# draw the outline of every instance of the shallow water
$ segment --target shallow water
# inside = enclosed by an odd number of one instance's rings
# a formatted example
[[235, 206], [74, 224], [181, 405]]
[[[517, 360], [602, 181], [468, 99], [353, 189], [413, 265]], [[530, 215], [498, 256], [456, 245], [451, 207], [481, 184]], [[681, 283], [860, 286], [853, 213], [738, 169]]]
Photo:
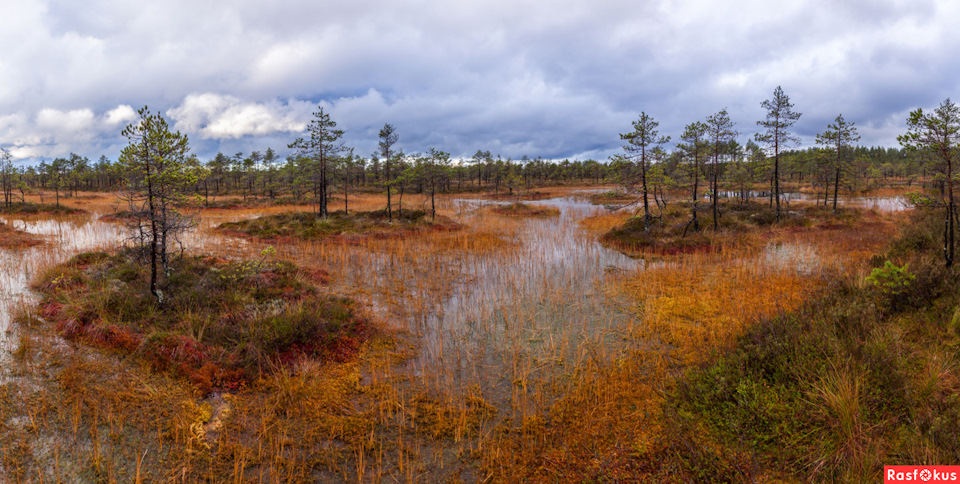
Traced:
[[[477, 252], [454, 250], [425, 252], [416, 237], [390, 240], [378, 245], [356, 245], [317, 243], [277, 244], [278, 256], [331, 271], [332, 290], [352, 296], [372, 307], [379, 318], [420, 337], [420, 354], [409, 362], [414, 373], [443, 387], [478, 386], [485, 392], [498, 393], [513, 380], [547, 374], [554, 368], [573, 363], [618, 337], [619, 330], [632, 322], [633, 316], [623, 309], [628, 303], [613, 299], [606, 285], [620, 274], [643, 269], [644, 263], [599, 245], [596, 235], [580, 227], [579, 220], [608, 211], [573, 196], [526, 203], [558, 208], [559, 217], [514, 219], [489, 213], [483, 206], [494, 202], [475, 200], [440, 200], [441, 207], [466, 227], [497, 223], [512, 243], [509, 249]], [[7, 329], [14, 306], [34, 300], [27, 286], [40, 268], [63, 261], [81, 251], [112, 248], [125, 242], [125, 229], [119, 224], [98, 221], [100, 213], [82, 216], [30, 219], [5, 218], [9, 224], [46, 237], [49, 244], [21, 250], [0, 250], [0, 329]], [[193, 253], [213, 253], [234, 257], [255, 257], [266, 243], [255, 243], [210, 232], [211, 227], [255, 215], [213, 211], [202, 214], [197, 228], [182, 234], [182, 245]], [[806, 247], [769, 246], [762, 255], [768, 265], [807, 271], [816, 270], [816, 255]], [[845, 202], [882, 210], [901, 210], [907, 207], [902, 198], [886, 199], [858, 198]]]
[[[876, 210], [879, 212], [898, 212], [914, 208], [904, 196], [894, 196], [892, 197], [839, 197], [837, 201], [838, 206], [849, 207], [871, 210]], [[789, 192], [781, 194], [781, 200], [789, 203], [794, 201], [811, 202], [815, 202], [823, 199], [804, 193]], [[759, 192], [750, 192], [750, 197], [756, 199], [764, 200], [769, 198], [769, 193]], [[734, 192], [721, 192], [721, 198], [732, 198], [738, 195]], [[833, 197], [829, 199], [828, 205], [832, 206]]]
[[97, 249], [107, 249], [122, 243], [124, 236], [118, 226], [101, 222], [95, 220], [96, 216], [59, 216], [42, 218], [32, 217], [28, 219], [9, 217], [1, 217], [4, 222], [18, 229], [43, 236], [47, 243], [23, 249], [0, 250], [0, 329], [4, 335], [9, 328], [12, 312], [18, 304], [31, 303], [35, 297], [29, 289], [29, 283], [42, 268], [65, 261], [77, 253]]
[[[602, 213], [604, 209], [573, 198], [561, 198], [527, 203], [534, 205], [555, 207], [561, 211], [558, 217], [523, 219], [516, 239], [518, 250], [495, 255], [467, 266], [469, 282], [459, 285], [440, 310], [422, 325], [424, 348], [418, 364], [425, 368], [437, 364], [443, 383], [496, 385], [500, 379], [516, 376], [510, 367], [519, 356], [526, 361], [568, 361], [576, 357], [584, 342], [601, 343], [607, 332], [630, 321], [631, 316], [622, 311], [603, 293], [606, 274], [641, 269], [644, 263], [601, 246], [594, 235], [583, 230], [576, 222], [584, 218]], [[470, 209], [486, 202], [463, 200], [455, 202]], [[491, 216], [487, 213], [481, 212], [464, 218], [468, 225], [471, 217]]]
[[794, 243], [771, 243], [764, 248], [761, 256], [762, 260], [767, 266], [780, 271], [786, 270], [793, 271], [803, 274], [812, 274], [818, 271], [822, 267], [821, 258], [814, 247], [806, 244]]
[[[644, 263], [599, 245], [596, 236], [580, 227], [579, 221], [607, 210], [571, 196], [527, 203], [558, 208], [560, 216], [544, 218], [512, 218], [490, 213], [485, 205], [503, 203], [478, 200], [444, 200], [440, 208], [467, 227], [462, 233], [473, 234], [471, 227], [495, 227], [508, 241], [508, 246], [490, 251], [429, 250], [429, 244], [414, 236], [361, 245], [304, 242], [277, 245], [278, 257], [326, 269], [331, 272], [331, 289], [358, 299], [373, 308], [378, 318], [417, 336], [420, 346], [419, 354], [408, 362], [413, 373], [446, 389], [478, 384], [485, 393], [516, 379], [518, 366], [548, 361], [560, 364], [582, 356], [585, 342], [602, 346], [612, 329], [630, 323], [632, 316], [619, 309], [619, 302], [605, 295], [604, 281], [613, 274], [640, 269]], [[246, 249], [254, 253], [262, 244]]]

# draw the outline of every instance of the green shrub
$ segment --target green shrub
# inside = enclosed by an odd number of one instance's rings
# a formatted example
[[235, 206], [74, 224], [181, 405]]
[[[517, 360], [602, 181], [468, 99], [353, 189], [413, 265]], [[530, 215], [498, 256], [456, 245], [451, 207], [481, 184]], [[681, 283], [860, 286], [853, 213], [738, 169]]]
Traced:
[[910, 285], [911, 281], [915, 280], [916, 276], [908, 271], [909, 264], [905, 264], [901, 267], [896, 266], [891, 261], [887, 260], [882, 268], [874, 268], [871, 273], [865, 280], [870, 283], [882, 294], [888, 296], [894, 296], [899, 295], [907, 291]]

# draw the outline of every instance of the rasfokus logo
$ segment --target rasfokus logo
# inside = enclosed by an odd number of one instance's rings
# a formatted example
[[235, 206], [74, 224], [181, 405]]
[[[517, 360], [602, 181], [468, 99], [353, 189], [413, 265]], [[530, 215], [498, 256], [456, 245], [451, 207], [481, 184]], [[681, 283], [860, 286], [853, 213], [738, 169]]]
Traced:
[[929, 482], [933, 483], [942, 482], [960, 482], [960, 466], [917, 466], [903, 465], [899, 466], [884, 466], [884, 483], [907, 482]]

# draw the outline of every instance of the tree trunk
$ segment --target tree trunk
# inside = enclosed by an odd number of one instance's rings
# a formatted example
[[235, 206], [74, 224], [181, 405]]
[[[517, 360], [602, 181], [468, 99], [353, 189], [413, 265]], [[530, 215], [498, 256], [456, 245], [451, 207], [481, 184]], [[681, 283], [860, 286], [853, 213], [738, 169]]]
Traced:
[[648, 190], [646, 176], [645, 146], [641, 146], [641, 179], [643, 192], [644, 214], [645, 231], [649, 232], [650, 229], [651, 217], [648, 200]]
[[153, 296], [157, 298], [158, 304], [162, 304], [162, 295], [158, 288], [158, 243], [157, 236], [158, 226], [155, 207], [154, 194], [151, 175], [150, 165], [147, 161], [146, 168], [146, 172], [148, 204], [151, 216], [150, 217], [151, 229], [150, 254], [151, 258], [150, 291]]
[[833, 212], [837, 213], [838, 188], [839, 184], [840, 174], [840, 165], [839, 154], [838, 157], [836, 170], [835, 177], [834, 189], [833, 206]]
[[695, 154], [694, 161], [694, 175], [692, 207], [692, 223], [695, 232], [699, 232], [699, 225], [697, 215], [698, 195], [699, 173], [699, 156]]
[[391, 194], [390, 165], [389, 160], [386, 160], [385, 165], [385, 171], [387, 199], [387, 204], [388, 220], [392, 221], [392, 215]]
[[718, 206], [718, 181], [719, 165], [718, 163], [719, 155], [715, 153], [713, 179], [713, 219], [714, 231], [718, 231], [719, 227], [718, 222], [719, 215]]
[[952, 163], [948, 158], [947, 165], [948, 204], [947, 225], [947, 232], [945, 252], [946, 266], [951, 268], [954, 258], [954, 250], [955, 242], [954, 237], [955, 228], [954, 221], [955, 207], [952, 172]]
[[774, 196], [776, 204], [776, 221], [779, 222], [781, 218], [781, 212], [779, 178], [779, 138], [775, 142], [775, 159], [774, 182]]

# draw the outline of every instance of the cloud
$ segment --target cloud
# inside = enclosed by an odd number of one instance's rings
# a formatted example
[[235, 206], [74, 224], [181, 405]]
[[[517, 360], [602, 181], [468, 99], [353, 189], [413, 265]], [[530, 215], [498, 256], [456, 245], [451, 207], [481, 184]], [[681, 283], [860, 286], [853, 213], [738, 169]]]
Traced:
[[298, 101], [283, 103], [274, 100], [263, 103], [245, 102], [236, 97], [210, 93], [188, 95], [181, 105], [170, 109], [167, 113], [175, 122], [174, 128], [191, 133], [197, 133], [200, 137], [208, 139], [233, 139], [248, 136], [268, 135], [280, 132], [295, 133], [303, 131], [306, 127], [310, 107], [309, 103]]
[[134, 121], [139, 117], [137, 113], [130, 105], [120, 105], [113, 109], [112, 109], [105, 114], [105, 123], [109, 126], [116, 126]]
[[36, 126], [41, 129], [56, 132], [64, 133], [68, 135], [73, 135], [84, 132], [90, 129], [94, 120], [94, 113], [89, 109], [80, 109], [68, 111], [63, 111], [50, 108], [41, 109], [36, 118]]
[[71, 152], [114, 157], [126, 141], [119, 134], [124, 125], [135, 120], [134, 105], [166, 113], [202, 158], [223, 152], [281, 149], [305, 128], [318, 104], [328, 109], [361, 155], [374, 151], [378, 129], [388, 121], [399, 128], [404, 151], [419, 152], [432, 146], [461, 155], [483, 148], [508, 156], [603, 157], [618, 150], [618, 136], [642, 110], [661, 121], [661, 132], [675, 136], [688, 124], [726, 107], [746, 140], [763, 114], [759, 104], [781, 84], [803, 115], [795, 131], [808, 140], [840, 112], [862, 127], [864, 144], [896, 145], [895, 136], [903, 127], [902, 113], [919, 106], [935, 106], [943, 97], [960, 97], [960, 66], [948, 54], [960, 48], [959, 4], [948, 0], [857, 0], [839, 3], [820, 0], [714, 2], [705, 0], [595, 1], [482, 0], [393, 2], [384, 0], [186, 1], [135, 3], [118, 0], [5, 2], [5, 28], [0, 30], [0, 56], [0, 145], [36, 156], [61, 156]]

